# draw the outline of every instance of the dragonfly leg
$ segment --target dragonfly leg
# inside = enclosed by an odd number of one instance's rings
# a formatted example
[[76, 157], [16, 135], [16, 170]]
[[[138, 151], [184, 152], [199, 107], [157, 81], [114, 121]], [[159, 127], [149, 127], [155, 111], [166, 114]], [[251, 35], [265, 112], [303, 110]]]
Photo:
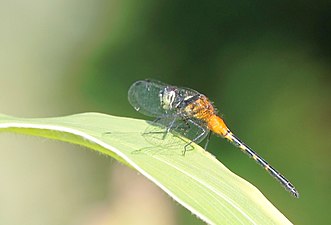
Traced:
[[208, 133], [208, 134], [204, 148], [206, 151], [211, 137], [211, 132]]
[[166, 118], [162, 117], [158, 117], [160, 118], [156, 118], [152, 123], [153, 124], [157, 127], [159, 127], [159, 129], [155, 130], [149, 130], [150, 127], [153, 127], [151, 126], [150, 126], [145, 130], [144, 134], [146, 135], [151, 134], [164, 134], [162, 135], [162, 139], [163, 141], [166, 137], [166, 136], [174, 127], [175, 121], [178, 119], [175, 117], [170, 119], [172, 120], [169, 123], [165, 124], [161, 122], [159, 122]]
[[166, 136], [170, 131], [171, 130], [173, 129], [175, 122], [177, 119], [175, 116], [172, 121], [171, 121], [167, 127], [166, 131], [164, 133], [163, 138], [164, 140]]
[[[187, 150], [187, 147], [191, 145], [194, 141], [195, 142], [205, 135], [207, 131], [206, 130], [201, 128], [202, 132], [188, 143], [184, 146], [184, 150], [182, 154], [182, 155], [186, 155], [185, 154]], [[194, 121], [192, 119], [191, 122], [192, 123], [197, 127], [199, 127], [201, 126]]]

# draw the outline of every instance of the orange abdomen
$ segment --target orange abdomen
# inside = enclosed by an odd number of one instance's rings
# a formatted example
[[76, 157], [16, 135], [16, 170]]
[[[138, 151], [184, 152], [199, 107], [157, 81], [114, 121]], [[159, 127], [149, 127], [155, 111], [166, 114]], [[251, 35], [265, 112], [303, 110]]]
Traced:
[[214, 133], [219, 135], [223, 137], [225, 137], [229, 131], [229, 130], [223, 120], [223, 119], [218, 116], [214, 114], [215, 115], [210, 116], [207, 121], [207, 127]]

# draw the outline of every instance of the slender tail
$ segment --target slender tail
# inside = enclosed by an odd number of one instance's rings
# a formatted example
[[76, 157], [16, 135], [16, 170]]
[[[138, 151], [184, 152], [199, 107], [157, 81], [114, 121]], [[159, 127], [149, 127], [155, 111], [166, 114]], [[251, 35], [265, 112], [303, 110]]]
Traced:
[[297, 198], [299, 198], [299, 194], [298, 192], [292, 184], [282, 175], [267, 162], [248, 146], [244, 143], [231, 132], [229, 130], [228, 132], [224, 137], [247, 154], [252, 158], [260, 165], [271, 174], [274, 178], [278, 180], [284, 188]]

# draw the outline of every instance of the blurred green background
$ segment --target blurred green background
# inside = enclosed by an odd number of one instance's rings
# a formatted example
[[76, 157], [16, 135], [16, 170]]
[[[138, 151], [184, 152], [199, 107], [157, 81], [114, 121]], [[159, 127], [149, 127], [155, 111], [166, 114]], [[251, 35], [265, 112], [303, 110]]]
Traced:
[[[209, 149], [227, 167], [259, 188], [266, 197], [295, 224], [327, 224], [331, 221], [330, 206], [331, 93], [331, 12], [331, 2], [322, 0], [312, 1], [155, 1], [113, 0], [19, 1], [0, 1], [0, 97], [1, 113], [24, 117], [50, 117], [90, 111], [147, 119], [132, 109], [127, 100], [127, 91], [131, 83], [139, 79], [150, 78], [177, 85], [191, 87], [209, 96], [235, 134], [254, 149], [290, 180], [300, 192], [300, 199], [295, 199], [255, 163], [224, 140], [217, 137], [212, 138]], [[82, 224], [86, 225], [119, 224], [203, 224], [143, 177], [110, 159], [77, 146], [36, 138], [10, 134], [0, 134], [0, 224], [13, 225], [21, 224], [32, 225]]]

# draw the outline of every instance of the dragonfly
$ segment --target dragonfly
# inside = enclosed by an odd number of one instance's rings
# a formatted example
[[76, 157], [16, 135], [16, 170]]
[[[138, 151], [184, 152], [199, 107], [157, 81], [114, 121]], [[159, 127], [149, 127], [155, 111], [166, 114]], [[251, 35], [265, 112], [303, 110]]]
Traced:
[[273, 177], [280, 182], [281, 185], [294, 196], [299, 198], [299, 194], [291, 182], [248, 146], [232, 133], [223, 120], [218, 114], [216, 109], [211, 101], [204, 95], [192, 89], [184, 87], [179, 87], [163, 83], [156, 80], [139, 80], [132, 84], [128, 92], [128, 100], [135, 110], [147, 116], [156, 118], [155, 123], [164, 125], [165, 128], [164, 133], [173, 132], [178, 133], [191, 141], [185, 146], [184, 155], [187, 146], [193, 143], [199, 143], [207, 137], [205, 148], [207, 147], [211, 132], [226, 139], [254, 160], [267, 171]]

